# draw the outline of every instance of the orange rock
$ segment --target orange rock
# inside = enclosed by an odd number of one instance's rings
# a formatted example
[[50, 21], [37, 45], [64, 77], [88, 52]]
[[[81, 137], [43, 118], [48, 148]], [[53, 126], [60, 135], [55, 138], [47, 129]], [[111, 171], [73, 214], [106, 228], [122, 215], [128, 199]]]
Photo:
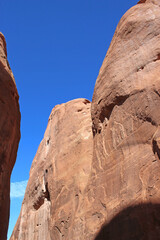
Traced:
[[0, 239], [6, 240], [7, 236], [8, 223], [9, 219], [10, 197], [10, 177], [16, 158], [19, 140], [20, 140], [20, 119], [19, 104], [18, 100], [19, 98], [16, 87], [14, 78], [8, 62], [7, 57], [6, 44], [4, 36], [0, 32], [0, 110], [1, 114], [0, 121]]
[[79, 210], [83, 197], [85, 188], [88, 182], [91, 167], [92, 153], [92, 139], [91, 116], [90, 111], [91, 103], [85, 99], [78, 99], [57, 106], [53, 109], [48, 121], [48, 125], [43, 139], [39, 147], [31, 168], [29, 181], [27, 187], [19, 219], [13, 232], [11, 239], [21, 239], [25, 240], [34, 239], [44, 239], [48, 240], [53, 239], [60, 239], [64, 236], [69, 236], [68, 232], [75, 220], [74, 217]]
[[[28, 184], [19, 219], [10, 240], [49, 239], [60, 240], [60, 239], [71, 240], [129, 240], [137, 239], [141, 240], [152, 239], [160, 239], [160, 113], [159, 108], [160, 102], [160, 0], [146, 0], [132, 8], [123, 16], [118, 25], [112, 41], [99, 73], [95, 87], [91, 107], [93, 138], [92, 137], [90, 117], [90, 104], [84, 104], [84, 100], [77, 100], [57, 107], [53, 110], [44, 138], [34, 159]], [[93, 157], [92, 154], [92, 141], [93, 143]], [[83, 116], [83, 111], [88, 114]]]
[[160, 1], [146, 1], [146, 3], [137, 5], [132, 8], [123, 16], [118, 25], [114, 36], [102, 66], [95, 86], [92, 107], [92, 114], [94, 137], [93, 169], [91, 182], [89, 187], [92, 192], [91, 197], [96, 196], [100, 196], [94, 200], [93, 205], [97, 206], [102, 203], [101, 207], [96, 207], [96, 211], [100, 217], [97, 225], [100, 229], [103, 223], [105, 226], [103, 230], [103, 238], [101, 234], [95, 239], [120, 239], [124, 240], [131, 239], [159, 239], [160, 235], [160, 223], [158, 214], [160, 199], [160, 147], [159, 139], [160, 129], [160, 110], [159, 112], [160, 101], [160, 9], [158, 5]]

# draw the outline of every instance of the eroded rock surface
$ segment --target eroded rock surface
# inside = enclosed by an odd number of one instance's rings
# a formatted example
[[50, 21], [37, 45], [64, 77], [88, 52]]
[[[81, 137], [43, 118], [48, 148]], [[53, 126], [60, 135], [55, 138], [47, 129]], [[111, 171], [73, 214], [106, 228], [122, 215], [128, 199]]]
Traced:
[[7, 57], [6, 44], [5, 39], [2, 33], [0, 33], [0, 114], [1, 112], [0, 121], [0, 240], [7, 240], [7, 234], [9, 217], [10, 199], [10, 178], [11, 172], [15, 162], [17, 153], [18, 145], [20, 137], [20, 121], [19, 102], [18, 100], [19, 98], [16, 87], [14, 78], [8, 62]]
[[[44, 239], [48, 240], [53, 239], [61, 239], [65, 237], [70, 237], [67, 239], [75, 239], [70, 232], [74, 223], [79, 221], [79, 216], [75, 217], [77, 212], [83, 199], [85, 188], [88, 182], [91, 167], [92, 155], [92, 129], [90, 107], [91, 109], [91, 103], [85, 99], [78, 99], [57, 106], [53, 109], [48, 121], [48, 125], [43, 139], [39, 147], [31, 168], [29, 180], [22, 206], [21, 213], [13, 233], [11, 239], [25, 240]], [[77, 227], [80, 228], [80, 227], [77, 223]]]
[[[97, 226], [101, 227], [102, 224], [109, 224], [110, 220], [122, 211], [128, 207], [136, 205], [141, 207], [146, 206], [145, 211], [146, 217], [141, 216], [143, 211], [138, 211], [136, 207], [134, 211], [130, 211], [125, 218], [127, 229], [121, 228], [121, 232], [116, 224], [110, 224], [110, 228], [107, 228], [108, 233], [104, 234], [104, 239], [159, 239], [160, 235], [160, 215], [155, 213], [147, 203], [157, 204], [160, 203], [160, 146], [159, 142], [160, 126], [160, 19], [160, 1], [146, 1], [145, 3], [136, 5], [132, 8], [123, 16], [118, 25], [114, 36], [100, 71], [95, 87], [92, 106], [92, 114], [94, 138], [94, 149], [92, 178], [90, 186], [91, 196], [96, 196], [93, 202], [93, 206], [98, 206], [98, 201], [102, 203], [101, 207], [95, 207], [100, 217]], [[141, 213], [139, 218], [137, 212]]]
[[[93, 140], [89, 115], [90, 104], [84, 104], [82, 99], [81, 105], [88, 108], [88, 114], [83, 116], [83, 110], [75, 110], [75, 101], [55, 108], [51, 115], [44, 139], [41, 144], [32, 166], [30, 178], [20, 216], [12, 236], [11, 240], [28, 239], [51, 239], [58, 240], [62, 239], [83, 240], [122, 240], [135, 239], [144, 240], [149, 239], [156, 240], [160, 239], [160, 115], [160, 1], [156, 0], [141, 1], [124, 15], [119, 23], [97, 79], [94, 92], [91, 112], [92, 120]], [[81, 113], [84, 121], [82, 132], [81, 123]], [[47, 209], [44, 217], [43, 207]], [[93, 158], [92, 155], [92, 140], [93, 142]], [[44, 223], [46, 218], [50, 219]], [[36, 215], [40, 214], [41, 218]]]

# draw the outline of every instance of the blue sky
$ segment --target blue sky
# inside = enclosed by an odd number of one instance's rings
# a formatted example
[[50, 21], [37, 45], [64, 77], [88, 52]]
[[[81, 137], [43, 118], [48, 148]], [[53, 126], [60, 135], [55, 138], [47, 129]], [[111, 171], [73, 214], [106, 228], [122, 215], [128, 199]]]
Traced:
[[[83, 97], [91, 100], [97, 76], [102, 63], [117, 25], [121, 17], [129, 8], [138, 2], [134, 0], [125, 1], [113, 0], [115, 1], [100, 0], [48, 0], [44, 1], [40, 0], [0, 0], [0, 7], [1, 11], [0, 18], [0, 30], [5, 36], [7, 43], [8, 59], [16, 80], [17, 88], [20, 96], [21, 124], [21, 139], [19, 147], [17, 159], [11, 178], [12, 183], [18, 186], [18, 182], [24, 181], [28, 180], [30, 167], [33, 159], [46, 128], [49, 115], [53, 107], [56, 105], [76, 98]], [[21, 203], [23, 198], [23, 194], [19, 193], [20, 196], [11, 196], [11, 214], [9, 236], [19, 214]], [[17, 191], [23, 192], [22, 189], [17, 188]]]

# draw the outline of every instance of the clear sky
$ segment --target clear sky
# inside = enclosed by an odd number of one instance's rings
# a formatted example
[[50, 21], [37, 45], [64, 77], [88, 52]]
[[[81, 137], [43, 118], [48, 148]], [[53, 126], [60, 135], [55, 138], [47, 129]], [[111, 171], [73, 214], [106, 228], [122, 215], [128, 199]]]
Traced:
[[[100, 68], [117, 25], [121, 17], [129, 8], [138, 2], [135, 0], [115, 0], [113, 1], [105, 0], [24, 0], [0, 0], [0, 30], [5, 36], [7, 42], [8, 58], [11, 68], [14, 74], [20, 98], [21, 124], [21, 139], [18, 152], [17, 160], [11, 178], [12, 183], [11, 210], [9, 236], [18, 217], [23, 196], [23, 190], [27, 183], [22, 181], [28, 180], [30, 167], [33, 159], [46, 128], [49, 115], [53, 107], [58, 104], [77, 98], [85, 97], [91, 101], [96, 79]], [[18, 195], [17, 191], [21, 192]]]

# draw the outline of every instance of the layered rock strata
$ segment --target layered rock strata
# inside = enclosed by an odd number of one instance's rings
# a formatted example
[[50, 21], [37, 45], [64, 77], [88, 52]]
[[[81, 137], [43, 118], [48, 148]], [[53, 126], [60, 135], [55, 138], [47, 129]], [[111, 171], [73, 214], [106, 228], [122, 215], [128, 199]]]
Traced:
[[9, 217], [10, 201], [10, 177], [16, 158], [19, 140], [20, 140], [20, 121], [19, 100], [18, 102], [19, 97], [17, 91], [14, 78], [8, 62], [7, 57], [6, 44], [5, 39], [2, 33], [0, 33], [0, 110], [1, 114], [0, 119], [0, 240], [7, 240], [7, 233]]
[[[87, 99], [78, 99], [56, 106], [52, 111], [48, 121], [48, 125], [43, 139], [39, 147], [30, 171], [30, 176], [22, 206], [21, 212], [15, 228], [11, 237], [11, 239], [25, 240], [44, 239], [48, 240], [55, 239], [61, 239], [67, 236], [74, 223], [79, 221], [79, 216], [75, 217], [78, 210], [83, 199], [85, 189], [88, 182], [91, 167], [92, 155], [92, 135], [91, 116], [90, 112], [91, 104]], [[77, 223], [77, 227], [81, 227]]]
[[[160, 0], [141, 1], [124, 15], [118, 25], [112, 41], [99, 73], [95, 87], [91, 106], [92, 130], [88, 130], [87, 135], [82, 141], [81, 151], [77, 150], [77, 141], [71, 141], [73, 135], [66, 121], [72, 123], [72, 128], [75, 134], [74, 138], [79, 140], [80, 132], [73, 120], [79, 112], [78, 118], [80, 122], [82, 112], [74, 109], [72, 104], [71, 110], [63, 113], [64, 120], [54, 117], [53, 126], [58, 123], [58, 127], [53, 127], [52, 133], [58, 132], [51, 137], [47, 134], [41, 144], [32, 166], [30, 179], [26, 192], [20, 216], [11, 238], [12, 240], [27, 239], [51, 239], [58, 240], [62, 239], [83, 240], [120, 240], [137, 239], [141, 240], [152, 239], [159, 239], [160, 233], [160, 114], [159, 108], [160, 104]], [[43, 210], [46, 203], [48, 221], [36, 225], [43, 215], [37, 216], [36, 212]], [[88, 111], [88, 125], [87, 129], [91, 129], [91, 123], [89, 119], [89, 108]], [[73, 158], [77, 167], [72, 172]], [[46, 231], [46, 235], [39, 235]], [[93, 143], [93, 157], [92, 154], [92, 141]], [[81, 157], [83, 152], [86, 157]], [[47, 127], [47, 133], [51, 127]], [[89, 103], [85, 105], [90, 107]], [[79, 178], [78, 182], [75, 177]]]

